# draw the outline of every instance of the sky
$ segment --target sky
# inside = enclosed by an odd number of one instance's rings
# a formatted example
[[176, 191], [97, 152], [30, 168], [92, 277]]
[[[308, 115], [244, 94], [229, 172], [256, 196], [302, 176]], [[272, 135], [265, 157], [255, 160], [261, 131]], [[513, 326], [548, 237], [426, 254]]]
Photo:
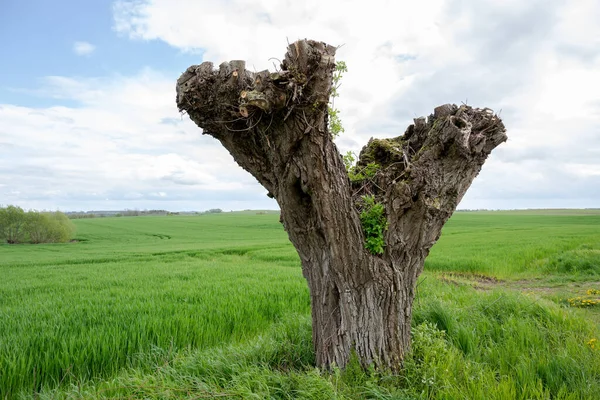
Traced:
[[428, 0], [417, 1], [289, 0], [90, 0], [0, 0], [0, 205], [15, 204], [27, 209], [72, 211], [133, 209], [204, 210], [277, 209], [277, 205], [251, 175], [237, 166], [228, 152], [176, 109], [175, 81], [190, 65], [244, 58], [255, 71], [273, 67], [274, 58], [282, 59], [288, 43], [305, 37], [340, 46], [336, 57], [348, 65], [335, 105], [339, 109], [345, 131], [336, 141], [341, 152], [359, 152], [369, 139], [400, 136], [415, 117], [429, 115], [438, 104], [453, 103], [492, 108], [504, 119], [509, 140], [494, 151], [459, 206], [463, 209], [566, 208], [600, 208], [600, 3], [596, 0]]

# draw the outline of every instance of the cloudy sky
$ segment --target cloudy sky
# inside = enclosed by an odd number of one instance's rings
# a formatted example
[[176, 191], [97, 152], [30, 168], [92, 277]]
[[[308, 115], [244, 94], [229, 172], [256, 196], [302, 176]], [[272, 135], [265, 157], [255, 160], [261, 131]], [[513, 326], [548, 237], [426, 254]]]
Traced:
[[600, 207], [600, 3], [596, 0], [424, 0], [420, 1], [230, 0], [51, 0], [0, 0], [0, 204], [17, 204], [24, 208], [72, 210], [113, 209], [159, 209], [180, 210], [277, 208], [253, 178], [235, 164], [229, 154], [179, 112], [175, 104], [175, 80], [189, 65], [243, 58], [256, 71], [272, 67], [271, 57], [282, 58], [288, 42], [307, 37], [341, 46], [337, 57], [349, 65], [336, 103], [347, 131], [337, 141], [340, 151], [359, 151], [369, 138], [399, 136], [414, 117], [428, 115], [436, 105], [461, 102], [498, 111], [508, 128], [509, 141], [496, 150], [463, 200], [459, 208]]

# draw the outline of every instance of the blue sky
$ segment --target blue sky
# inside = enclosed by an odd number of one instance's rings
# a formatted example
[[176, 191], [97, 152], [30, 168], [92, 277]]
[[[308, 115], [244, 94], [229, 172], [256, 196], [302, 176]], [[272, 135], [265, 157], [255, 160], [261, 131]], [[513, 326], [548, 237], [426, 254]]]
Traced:
[[496, 150], [459, 206], [465, 208], [600, 207], [600, 24], [600, 4], [595, 0], [485, 0], [373, 1], [211, 0], [104, 0], [84, 1], [0, 0], [0, 204], [17, 204], [25, 208], [70, 210], [158, 208], [174, 210], [277, 208], [251, 176], [239, 168], [215, 140], [201, 135], [201, 131], [175, 108], [174, 87], [177, 77], [190, 65], [209, 60], [217, 64], [224, 60], [243, 59], [257, 70], [272, 67], [271, 57], [281, 58], [289, 41], [307, 37], [342, 46], [337, 55], [349, 65], [336, 103], [347, 131], [336, 141], [340, 150], [358, 152], [370, 137], [397, 137], [416, 116], [427, 115], [439, 104], [465, 102], [499, 111], [508, 129], [509, 141]]
[[[145, 67], [176, 74], [182, 72], [187, 66], [201, 61], [201, 50], [194, 54], [185, 53], [159, 40], [131, 40], [125, 35], [117, 33], [113, 28], [113, 1], [105, 0], [82, 1], [72, 0], [47, 1], [43, 0], [0, 0], [0, 36], [3, 40], [0, 49], [0, 59], [11, 61], [0, 63], [0, 102], [36, 107], [55, 105], [75, 105], [66, 99], [49, 99], [32, 93], [38, 89], [44, 76], [67, 76], [85, 78], [116, 75], [132, 75]], [[80, 56], [73, 51], [75, 42], [84, 42], [94, 45], [94, 51], [88, 56]]]

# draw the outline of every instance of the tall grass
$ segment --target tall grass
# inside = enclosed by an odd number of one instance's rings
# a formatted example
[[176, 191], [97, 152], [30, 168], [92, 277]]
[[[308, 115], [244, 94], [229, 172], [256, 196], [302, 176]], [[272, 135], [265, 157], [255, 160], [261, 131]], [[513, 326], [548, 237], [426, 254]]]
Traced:
[[[432, 398], [458, 398], [461, 392], [470, 394], [467, 398], [596, 398], [600, 392], [600, 353], [586, 345], [590, 340], [598, 335], [598, 327], [585, 319], [574, 317], [558, 306], [535, 297], [504, 291], [496, 291], [489, 293], [478, 293], [467, 287], [447, 286], [431, 279], [425, 291], [429, 292], [415, 310], [413, 324], [418, 327], [424, 324], [432, 324], [420, 334], [427, 334], [430, 341], [433, 337], [444, 338], [442, 356], [437, 356], [421, 370], [422, 381], [434, 376], [434, 384], [422, 384], [422, 389], [432, 394]], [[415, 349], [416, 356], [413, 360], [417, 368], [424, 358], [418, 356], [419, 352], [430, 353], [432, 348], [419, 345], [417, 339]], [[418, 379], [412, 377], [413, 382], [417, 383]], [[438, 335], [434, 332], [445, 332]]]
[[[414, 351], [401, 376], [365, 371], [353, 364], [345, 371], [321, 371], [314, 368], [309, 313], [309, 296], [297, 256], [275, 214], [258, 215], [247, 213], [182, 217], [77, 219], [77, 244], [0, 246], [0, 397], [93, 398], [197, 398], [219, 395], [241, 398], [447, 398], [600, 398], [600, 353], [585, 343], [599, 337], [597, 326], [571, 311], [540, 299], [502, 291], [478, 292], [470, 287], [443, 283], [427, 272], [419, 287], [414, 313]], [[426, 264], [426, 271], [476, 272], [510, 278], [553, 274], [556, 280], [578, 276], [585, 280], [598, 274], [599, 216], [458, 213], [452, 218]]]
[[345, 370], [324, 371], [315, 368], [311, 342], [310, 317], [292, 314], [271, 326], [253, 340], [204, 350], [186, 350], [175, 353], [160, 349], [140, 355], [137, 363], [144, 366], [123, 371], [111, 380], [85, 383], [68, 388], [43, 390], [38, 398], [151, 398], [160, 399], [185, 398], [334, 399], [596, 399], [600, 389], [600, 353], [585, 344], [591, 335], [597, 335], [597, 330], [582, 319], [573, 316], [557, 306], [521, 295], [496, 292], [481, 294], [468, 287], [458, 288], [429, 279], [423, 282], [413, 324], [413, 347], [401, 374], [394, 375], [372, 369], [363, 370], [354, 358]]
[[70, 382], [72, 376], [87, 378], [113, 375], [122, 367], [132, 365], [132, 356], [156, 347], [176, 351], [186, 348], [205, 348], [251, 338], [290, 312], [309, 313], [309, 301], [306, 286], [299, 270], [254, 260], [238, 255], [212, 254], [173, 258], [159, 258], [152, 261], [48, 266], [40, 269], [36, 267], [5, 268], [0, 309], [0, 394], [11, 395], [22, 389], [33, 392], [44, 386]]

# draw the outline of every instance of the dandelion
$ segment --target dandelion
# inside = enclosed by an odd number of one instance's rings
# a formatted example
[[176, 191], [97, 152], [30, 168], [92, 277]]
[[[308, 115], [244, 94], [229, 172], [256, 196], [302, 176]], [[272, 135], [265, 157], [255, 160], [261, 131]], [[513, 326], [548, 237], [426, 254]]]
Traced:
[[591, 338], [586, 344], [592, 349], [596, 349], [596, 348], [598, 341], [596, 338]]
[[589, 307], [594, 306], [600, 304], [600, 299], [595, 299], [585, 298], [581, 296], [577, 297], [567, 299], [567, 301], [571, 307]]

